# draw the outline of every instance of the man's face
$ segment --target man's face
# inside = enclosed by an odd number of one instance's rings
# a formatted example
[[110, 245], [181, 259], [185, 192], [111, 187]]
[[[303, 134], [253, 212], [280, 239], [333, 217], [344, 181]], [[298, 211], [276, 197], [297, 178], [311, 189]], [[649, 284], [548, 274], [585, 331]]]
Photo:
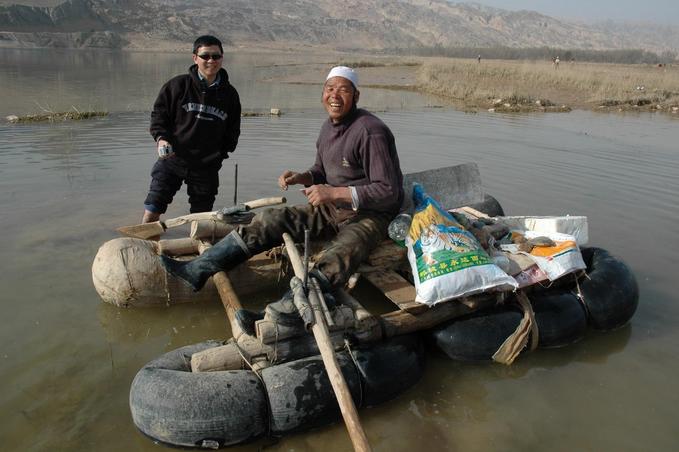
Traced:
[[329, 117], [332, 122], [340, 122], [350, 112], [353, 106], [358, 100], [360, 94], [353, 86], [351, 82], [343, 77], [336, 76], [327, 80], [324, 85], [322, 97], [322, 103], [328, 113]]
[[[211, 46], [203, 46], [199, 47], [193, 57], [194, 63], [198, 65], [199, 71], [206, 77], [211, 79], [215, 77], [222, 66], [222, 54], [218, 46], [213, 45]], [[209, 58], [206, 60], [201, 57]]]

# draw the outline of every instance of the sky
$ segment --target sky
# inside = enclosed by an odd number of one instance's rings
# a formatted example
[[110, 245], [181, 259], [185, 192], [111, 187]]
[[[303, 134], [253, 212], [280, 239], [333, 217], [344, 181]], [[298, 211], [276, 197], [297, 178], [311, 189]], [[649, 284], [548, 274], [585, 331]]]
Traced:
[[[619, 22], [652, 22], [679, 26], [679, 0], [466, 0], [508, 10], [532, 10], [550, 16], [558, 18], [582, 20], [589, 22], [609, 19]], [[456, 0], [461, 3], [464, 0]]]

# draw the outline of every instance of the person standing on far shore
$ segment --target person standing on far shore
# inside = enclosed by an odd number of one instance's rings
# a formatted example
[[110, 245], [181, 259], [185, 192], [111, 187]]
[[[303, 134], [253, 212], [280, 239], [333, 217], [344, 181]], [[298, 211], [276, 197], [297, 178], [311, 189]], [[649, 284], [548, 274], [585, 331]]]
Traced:
[[220, 40], [214, 36], [204, 35], [196, 39], [193, 46], [193, 64], [185, 74], [174, 77], [162, 87], [153, 107], [150, 132], [156, 142], [159, 158], [154, 165], [151, 173], [152, 179], [144, 205], [143, 223], [158, 221], [184, 182], [187, 186], [191, 213], [211, 211], [218, 191], [219, 181], [218, 173], [224, 160], [237, 146], [240, 130], [241, 107], [238, 92], [230, 83], [226, 70], [222, 68], [223, 48]]

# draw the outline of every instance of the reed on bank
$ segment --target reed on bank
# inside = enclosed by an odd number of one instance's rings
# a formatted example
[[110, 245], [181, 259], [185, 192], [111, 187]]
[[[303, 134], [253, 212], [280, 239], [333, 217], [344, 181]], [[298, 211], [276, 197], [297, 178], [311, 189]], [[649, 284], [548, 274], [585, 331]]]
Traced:
[[21, 123], [44, 122], [52, 122], [72, 120], [83, 120], [98, 117], [103, 117], [108, 115], [108, 112], [104, 111], [81, 111], [73, 110], [75, 111], [59, 112], [50, 112], [38, 114], [20, 115], [22, 116], [13, 115], [7, 116], [6, 120], [11, 123]]
[[466, 107], [489, 108], [506, 105], [510, 99], [519, 100], [518, 105], [534, 106], [529, 108], [544, 110], [546, 106], [600, 109], [641, 109], [677, 112], [679, 104], [679, 68], [664, 66], [561, 62], [557, 66], [553, 62], [535, 61], [471, 60], [463, 59], [441, 59], [423, 63], [417, 73], [417, 85], [419, 90], [462, 104]]

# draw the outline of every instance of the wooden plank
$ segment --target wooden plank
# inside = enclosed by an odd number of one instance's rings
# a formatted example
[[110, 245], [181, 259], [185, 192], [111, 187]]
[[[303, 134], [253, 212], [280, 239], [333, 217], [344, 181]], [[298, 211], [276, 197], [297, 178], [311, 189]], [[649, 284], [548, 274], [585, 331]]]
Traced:
[[391, 240], [385, 240], [371, 253], [367, 260], [367, 264], [373, 267], [377, 267], [390, 270], [399, 268], [400, 267], [407, 262], [407, 249], [398, 245]]
[[408, 312], [400, 310], [384, 314], [379, 319], [386, 337], [391, 337], [431, 328], [443, 322], [472, 313], [480, 309], [489, 308], [496, 304], [497, 300], [495, 294], [480, 294], [464, 299], [452, 300], [440, 303], [432, 307], [418, 313]]
[[429, 309], [426, 305], [415, 302], [416, 291], [414, 286], [404, 278], [395, 272], [391, 271], [375, 271], [363, 274], [363, 276], [386, 296], [390, 300], [397, 305], [400, 309], [414, 314], [425, 311]]

